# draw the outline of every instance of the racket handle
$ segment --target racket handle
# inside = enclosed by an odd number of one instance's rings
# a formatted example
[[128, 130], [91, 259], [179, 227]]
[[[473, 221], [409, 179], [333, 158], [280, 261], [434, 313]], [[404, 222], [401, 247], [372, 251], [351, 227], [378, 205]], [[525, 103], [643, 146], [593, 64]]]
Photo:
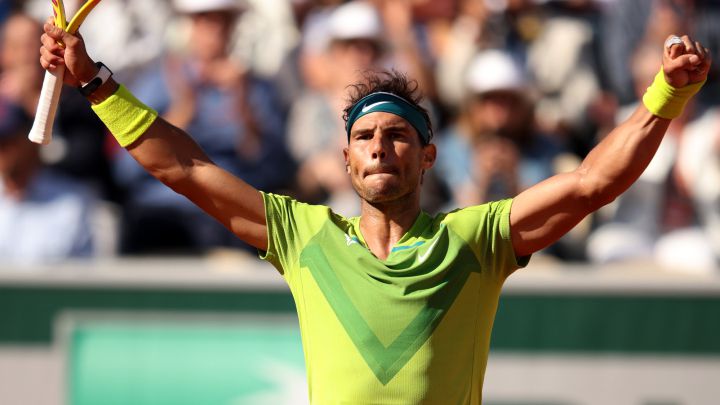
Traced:
[[63, 83], [63, 78], [65, 71], [65, 66], [58, 66], [55, 74], [46, 71], [35, 117], [33, 125], [27, 139], [35, 143], [46, 145], [50, 143], [52, 139], [53, 126], [58, 106]]

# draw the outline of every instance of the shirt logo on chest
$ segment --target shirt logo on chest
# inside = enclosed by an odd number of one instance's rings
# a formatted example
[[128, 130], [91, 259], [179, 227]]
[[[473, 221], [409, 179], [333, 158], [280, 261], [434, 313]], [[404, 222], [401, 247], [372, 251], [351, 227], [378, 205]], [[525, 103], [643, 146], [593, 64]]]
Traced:
[[432, 252], [440, 239], [440, 237], [437, 237], [427, 249], [424, 253], [419, 255], [418, 258], [419, 263], [423, 263]]
[[359, 242], [358, 238], [354, 236], [352, 236], [352, 237], [346, 234], [345, 235], [346, 245], [349, 246], [353, 244], [358, 244]]

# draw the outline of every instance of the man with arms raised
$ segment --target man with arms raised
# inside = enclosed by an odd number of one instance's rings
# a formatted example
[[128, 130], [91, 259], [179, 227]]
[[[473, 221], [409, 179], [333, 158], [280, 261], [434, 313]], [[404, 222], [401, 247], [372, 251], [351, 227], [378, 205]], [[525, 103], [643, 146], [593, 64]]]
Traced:
[[[428, 114], [419, 106], [414, 83], [395, 73], [372, 76], [352, 88], [352, 101], [346, 110], [348, 145], [344, 152], [347, 171], [362, 202], [361, 217], [346, 219], [325, 207], [303, 204], [286, 197], [262, 193], [214, 165], [188, 135], [164, 121], [115, 82], [87, 56], [82, 41], [46, 23], [40, 63], [51, 71], [61, 64], [67, 65], [66, 83], [77, 86], [84, 84], [93, 108], [128, 152], [155, 177], [205, 210], [241, 238], [259, 249], [263, 258], [273, 263], [289, 284], [297, 306], [307, 367], [312, 404], [479, 404], [493, 321], [503, 281], [516, 269], [525, 265], [531, 254], [553, 243], [585, 216], [617, 197], [640, 175], [652, 157], [672, 118], [680, 114], [687, 99], [700, 89], [711, 64], [707, 49], [687, 37], [671, 37], [665, 45], [663, 67], [637, 111], [591, 152], [577, 170], [553, 177], [508, 200], [475, 206], [432, 217], [420, 210], [419, 196], [424, 173], [433, 166], [436, 156]], [[64, 42], [64, 51], [55, 41]]]

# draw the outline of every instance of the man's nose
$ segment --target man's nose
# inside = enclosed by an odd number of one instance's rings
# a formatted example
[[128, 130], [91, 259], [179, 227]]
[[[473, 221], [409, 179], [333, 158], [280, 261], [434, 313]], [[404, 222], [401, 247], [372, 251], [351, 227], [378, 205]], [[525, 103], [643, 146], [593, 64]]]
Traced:
[[385, 140], [381, 133], [376, 133], [373, 137], [371, 150], [373, 159], [384, 159], [386, 156], [386, 149]]
[[375, 159], [384, 159], [387, 155], [385, 152], [385, 142], [379, 137], [375, 137], [375, 139], [373, 139], [372, 152], [372, 158]]

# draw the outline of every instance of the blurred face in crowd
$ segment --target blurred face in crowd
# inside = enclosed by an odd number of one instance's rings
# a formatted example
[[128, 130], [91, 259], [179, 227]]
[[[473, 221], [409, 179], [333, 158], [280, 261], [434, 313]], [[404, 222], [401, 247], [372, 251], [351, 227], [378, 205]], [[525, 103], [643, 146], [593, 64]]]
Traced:
[[413, 0], [413, 13], [417, 21], [430, 21], [440, 19], [450, 19], [455, 16], [458, 7], [457, 0], [445, 0], [441, 1], [433, 0]]
[[36, 166], [38, 149], [37, 145], [28, 141], [26, 135], [28, 131], [24, 128], [20, 128], [18, 132], [12, 135], [3, 135], [0, 139], [0, 176], [3, 178], [15, 178], [22, 177]]
[[378, 60], [380, 56], [380, 46], [376, 41], [369, 39], [359, 39], [352, 39], [336, 40], [332, 42], [330, 49], [330, 53], [332, 61], [341, 72], [350, 72], [363, 71], [372, 68]]
[[508, 91], [495, 91], [472, 96], [468, 104], [468, 114], [471, 126], [475, 134], [491, 134], [514, 138], [518, 138], [524, 136], [532, 120], [532, 109], [531, 105], [524, 95], [517, 91]]
[[231, 39], [237, 16], [236, 12], [230, 11], [211, 11], [209, 12], [197, 13], [190, 15], [192, 26], [190, 41], [190, 45], [193, 56], [202, 60], [212, 60], [221, 58], [227, 55], [229, 43]]
[[374, 112], [359, 118], [352, 127], [349, 144], [344, 150], [344, 154], [347, 170], [350, 175], [353, 186], [360, 197], [370, 203], [385, 203], [399, 200], [419, 192], [423, 173], [434, 165], [436, 150], [434, 145], [423, 145], [417, 132], [408, 121], [396, 115], [383, 112]]
[[39, 66], [38, 59], [38, 40], [39, 36], [42, 31], [40, 25], [29, 17], [22, 15], [14, 15], [7, 20], [0, 35], [1, 40], [0, 47], [0, 67], [4, 70], [19, 68], [25, 68], [29, 66]]
[[463, 15], [468, 17], [473, 18], [478, 21], [485, 21], [490, 14], [486, 4], [486, 0], [460, 0], [459, 9], [459, 13]]

